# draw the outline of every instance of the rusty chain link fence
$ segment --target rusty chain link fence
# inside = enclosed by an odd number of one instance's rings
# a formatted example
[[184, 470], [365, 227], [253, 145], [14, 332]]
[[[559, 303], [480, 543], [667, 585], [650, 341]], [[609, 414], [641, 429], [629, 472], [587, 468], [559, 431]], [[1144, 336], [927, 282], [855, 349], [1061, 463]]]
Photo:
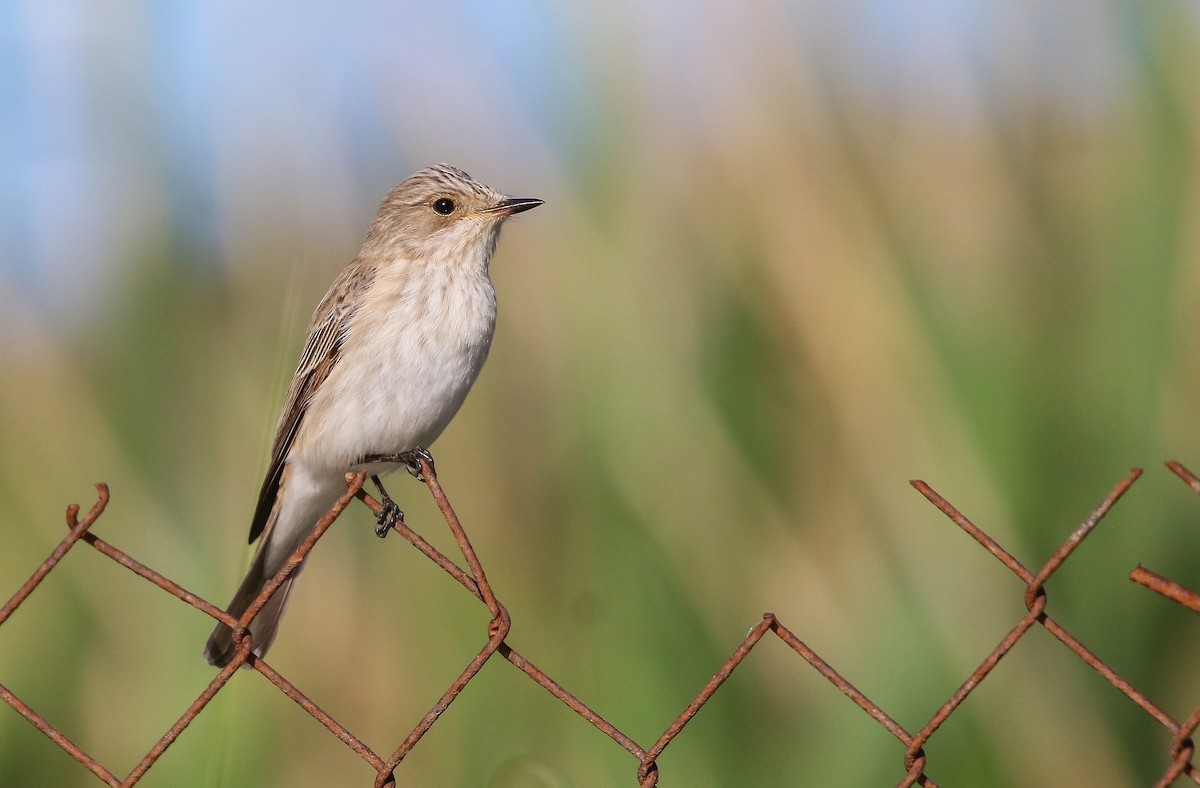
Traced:
[[[1156, 786], [1170, 786], [1185, 776], [1200, 786], [1200, 769], [1195, 762], [1194, 734], [1200, 723], [1200, 705], [1181, 723], [1126, 680], [1048, 614], [1047, 582], [1142, 474], [1137, 468], [1121, 481], [1041, 567], [1029, 569], [922, 480], [911, 483], [927, 499], [1023, 582], [1026, 612], [934, 715], [913, 733], [864, 694], [775, 617], [767, 612], [686, 708], [648, 746], [627, 735], [537, 667], [506, 641], [512, 623], [508, 612], [497, 597], [431, 465], [422, 461], [423, 477], [466, 560], [466, 571], [399, 520], [393, 528], [483, 603], [491, 613], [485, 645], [390, 755], [375, 752], [263, 659], [253, 656], [246, 626], [355, 497], [378, 515], [383, 505], [363, 490], [364, 475], [347, 475], [347, 490], [240, 620], [233, 619], [212, 603], [194, 594], [91, 532], [110, 500], [107, 485], [97, 484], [98, 500], [81, 519], [78, 504], [67, 508], [68, 534], [0, 610], [1, 626], [80, 541], [179, 599], [236, 629], [239, 640], [238, 656], [217, 676], [124, 777], [92, 756], [26, 702], [0, 683], [1, 698], [98, 778], [115, 787], [136, 784], [243, 666], [251, 668], [290, 698], [369, 765], [377, 788], [394, 785], [401, 762], [493, 656], [498, 655], [595, 727], [637, 760], [629, 780], [643, 786], [658, 785], [658, 757], [769, 632], [780, 639], [904, 746], [903, 762], [897, 765], [898, 785], [935, 786], [936, 764], [928, 761], [924, 746], [1024, 635], [1040, 625], [1163, 728], [1163, 770]], [[1131, 570], [1130, 579], [1196, 612], [1200, 612], [1200, 595], [1139, 565]], [[1200, 493], [1200, 479], [1176, 461], [1166, 466], [1194, 490]]]

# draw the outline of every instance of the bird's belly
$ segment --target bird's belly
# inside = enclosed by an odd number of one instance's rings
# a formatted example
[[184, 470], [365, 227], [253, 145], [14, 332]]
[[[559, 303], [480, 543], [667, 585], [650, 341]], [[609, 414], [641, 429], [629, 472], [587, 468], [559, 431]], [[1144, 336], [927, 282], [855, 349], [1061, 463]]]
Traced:
[[341, 472], [370, 454], [396, 454], [433, 443], [458, 411], [485, 360], [490, 346], [492, 321], [447, 335], [436, 332], [422, 336], [410, 331], [377, 333], [365, 342], [352, 345], [338, 362], [308, 407], [301, 430], [305, 445], [296, 447], [294, 457]]

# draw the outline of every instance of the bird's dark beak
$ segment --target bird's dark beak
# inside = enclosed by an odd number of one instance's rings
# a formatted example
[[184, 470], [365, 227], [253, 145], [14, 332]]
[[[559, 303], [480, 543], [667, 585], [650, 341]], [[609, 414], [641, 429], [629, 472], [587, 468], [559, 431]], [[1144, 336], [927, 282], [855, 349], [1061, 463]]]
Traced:
[[542, 200], [534, 198], [505, 198], [494, 206], [481, 210], [480, 213], [503, 216], [507, 217], [517, 213], [529, 210], [543, 204]]

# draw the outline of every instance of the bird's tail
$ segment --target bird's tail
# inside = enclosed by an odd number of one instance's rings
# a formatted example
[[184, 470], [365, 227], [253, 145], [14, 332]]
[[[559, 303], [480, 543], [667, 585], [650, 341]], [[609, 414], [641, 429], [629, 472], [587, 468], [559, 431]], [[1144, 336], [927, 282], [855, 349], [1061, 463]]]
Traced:
[[[275, 639], [291, 588], [303, 567], [302, 563], [289, 576], [266, 603], [247, 627], [254, 644], [252, 650], [256, 656], [263, 656]], [[254, 557], [251, 566], [226, 610], [231, 616], [240, 617], [260, 594], [266, 585], [281, 567], [276, 567], [268, 574], [266, 564], [267, 549], [259, 549]], [[233, 639], [233, 629], [219, 622], [207, 642], [203, 655], [208, 663], [219, 668], [225, 668], [236, 654], [237, 649]]]

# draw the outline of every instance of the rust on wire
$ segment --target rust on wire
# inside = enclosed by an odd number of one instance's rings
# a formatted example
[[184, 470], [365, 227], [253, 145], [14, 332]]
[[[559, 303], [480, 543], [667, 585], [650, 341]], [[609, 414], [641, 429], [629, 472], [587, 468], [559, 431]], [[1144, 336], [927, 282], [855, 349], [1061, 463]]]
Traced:
[[31, 576], [5, 604], [0, 610], [0, 626], [7, 620], [75, 544], [88, 530], [104, 510], [109, 500], [109, 490], [106, 484], [96, 484], [98, 495], [97, 501], [82, 521], [78, 521], [79, 504], [73, 504], [67, 508], [66, 518], [70, 532], [41, 564]]
[[[242, 616], [236, 619], [90, 532], [110, 500], [106, 485], [97, 485], [98, 501], [81, 521], [77, 504], [67, 509], [68, 534], [0, 610], [1, 626], [80, 540], [159, 588], [234, 629], [237, 654], [123, 779], [117, 776], [1, 684], [0, 698], [100, 779], [112, 786], [134, 786], [242, 667], [251, 668], [296, 703], [372, 768], [377, 788], [395, 786], [395, 769], [496, 653], [633, 756], [637, 762], [635, 778], [639, 786], [657, 786], [659, 776], [658, 759], [769, 632], [776, 636], [904, 746], [902, 786], [937, 786], [926, 773], [928, 759], [924, 748], [942, 725], [1028, 632], [1040, 625], [1171, 734], [1168, 767], [1155, 785], [1165, 788], [1185, 776], [1200, 785], [1193, 738], [1200, 723], [1200, 707], [1181, 724], [1147, 698], [1047, 614], [1047, 582], [1141, 475], [1137, 468], [1121, 481], [1035, 573], [928, 485], [918, 480], [911, 484], [936, 507], [1021, 580], [1027, 611], [915, 735], [879, 707], [770, 613], [765, 613], [701, 690], [650, 747], [643, 747], [505, 642], [513, 621], [497, 596], [427, 456], [400, 458], [412, 465], [429, 490], [455, 540], [467, 568], [461, 568], [398, 517], [390, 526], [485, 605], [490, 613], [485, 644], [389, 757], [382, 757], [261, 658], [254, 655], [248, 625], [355, 497], [379, 516], [385, 506], [362, 489], [366, 474], [347, 474], [347, 490]], [[1139, 565], [1130, 575], [1131, 579], [1190, 609], [1200, 611], [1200, 595]], [[1200, 493], [1200, 479], [1174, 460], [1166, 466], [1193, 489]]]
[[1194, 491], [1200, 492], [1200, 477], [1198, 477], [1181, 463], [1174, 460], [1164, 462], [1165, 466], [1179, 477], [1186, 484]]
[[[457, 540], [467, 562], [473, 569], [477, 588], [493, 615], [488, 628], [489, 638], [486, 644], [390, 757], [385, 765], [393, 770], [432, 726], [497, 650], [509, 632], [511, 621], [507, 612], [496, 600], [482, 572], [477, 558], [441, 488], [427, 460], [421, 459], [424, 476]], [[375, 785], [380, 788], [385, 784], [385, 777], [381, 774]]]
[[1200, 594], [1189, 589], [1138, 564], [1130, 574], [1130, 579], [1196, 612], [1200, 612]]
[[924, 744], [1023, 636], [1038, 622], [1046, 623], [1045, 609], [1047, 601], [1044, 585], [1047, 580], [1094, 529], [1109, 510], [1141, 475], [1141, 469], [1134, 469], [1068, 538], [1035, 575], [991, 537], [984, 532], [923, 481], [914, 480], [911, 484], [955, 523], [974, 538], [1026, 583], [1025, 603], [1029, 611], [1005, 636], [980, 665], [926, 724], [909, 745], [906, 755], [906, 765], [911, 769]]

